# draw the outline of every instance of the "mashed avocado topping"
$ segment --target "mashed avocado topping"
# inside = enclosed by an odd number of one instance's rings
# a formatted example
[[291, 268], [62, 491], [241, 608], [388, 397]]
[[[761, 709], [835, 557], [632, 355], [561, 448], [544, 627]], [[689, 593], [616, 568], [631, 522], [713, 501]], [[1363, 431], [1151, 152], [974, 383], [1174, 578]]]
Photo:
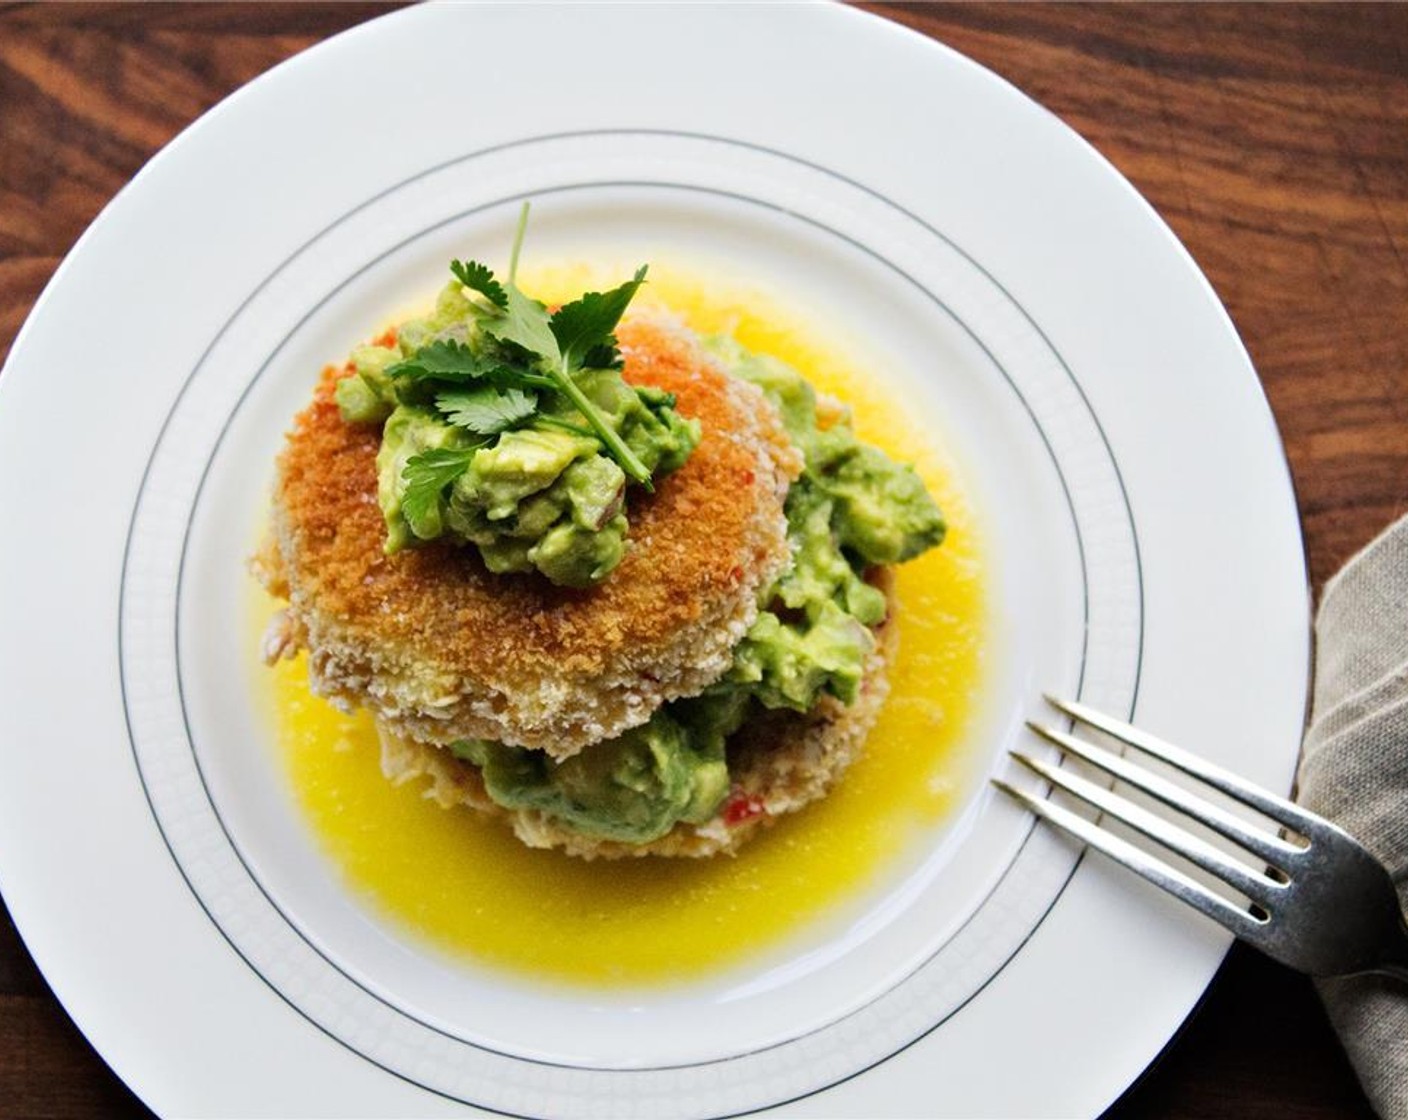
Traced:
[[744, 693], [678, 701], [655, 713], [650, 721], [611, 740], [594, 745], [558, 764], [542, 752], [519, 749], [486, 740], [462, 740], [449, 748], [456, 755], [480, 767], [488, 795], [506, 808], [538, 810], [552, 816], [585, 835], [627, 843], [645, 843], [666, 833], [680, 820], [699, 824], [711, 818], [729, 790], [729, 776], [725, 758], [725, 740], [742, 723], [747, 705]]
[[664, 835], [679, 822], [700, 823], [714, 817], [730, 788], [724, 744], [755, 706], [808, 713], [825, 694], [849, 705], [855, 700], [887, 606], [885, 595], [865, 579], [868, 569], [909, 560], [942, 542], [946, 522], [915, 471], [856, 439], [845, 410], [830, 406], [823, 420], [815, 391], [794, 369], [771, 357], [749, 353], [730, 338], [715, 338], [705, 344], [733, 375], [756, 384], [777, 408], [792, 440], [805, 456], [805, 470], [789, 490], [785, 506], [793, 563], [761, 597], [762, 610], [736, 649], [730, 670], [701, 696], [667, 703], [645, 724], [556, 764], [546, 754], [482, 740], [460, 741], [449, 749], [480, 768], [489, 796], [508, 809], [538, 809], [588, 837], [643, 844]]
[[359, 346], [351, 356], [352, 372], [336, 384], [336, 401], [345, 421], [383, 425], [378, 458], [378, 500], [387, 526], [386, 553], [441, 538], [476, 547], [490, 572], [538, 572], [557, 585], [582, 588], [600, 582], [623, 560], [627, 546], [626, 488], [633, 483], [652, 489], [652, 478], [679, 468], [700, 441], [699, 425], [678, 415], [671, 394], [625, 383], [614, 330], [646, 272], [610, 292], [586, 294], [552, 312], [520, 292], [512, 282], [524, 226], [521, 219], [507, 282], [500, 283], [488, 268], [474, 262], [451, 262], [454, 279], [441, 291], [433, 314], [401, 325], [394, 345]]
[[943, 516], [911, 466], [896, 463], [879, 450], [859, 442], [850, 425], [849, 414], [838, 407], [830, 425], [821, 426], [815, 391], [795, 370], [771, 356], [749, 354], [731, 338], [714, 338], [707, 345], [733, 374], [758, 386], [778, 409], [791, 439], [805, 454], [805, 470], [789, 490], [785, 506], [794, 561], [775, 586], [764, 593], [760, 615], [735, 651], [734, 665], [717, 688], [746, 687], [763, 706], [808, 712], [823, 693], [850, 704], [856, 697], [867, 658], [876, 646], [872, 630], [886, 615], [885, 595], [864, 579], [867, 568], [904, 562], [941, 543], [946, 529]]

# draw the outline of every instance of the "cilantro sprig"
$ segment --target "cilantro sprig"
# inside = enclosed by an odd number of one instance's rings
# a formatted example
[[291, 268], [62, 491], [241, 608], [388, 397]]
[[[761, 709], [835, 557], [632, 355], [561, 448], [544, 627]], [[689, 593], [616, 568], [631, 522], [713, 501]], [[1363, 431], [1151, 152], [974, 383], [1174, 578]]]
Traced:
[[482, 383], [501, 389], [517, 388], [521, 389], [532, 388], [556, 389], [557, 385], [553, 379], [507, 363], [478, 355], [464, 342], [451, 339], [434, 341], [418, 349], [413, 356], [388, 366], [385, 373], [393, 379], [411, 382], [446, 382], [458, 384]]
[[[508, 280], [500, 285], [490, 270], [474, 261], [464, 265], [455, 274], [467, 288], [484, 295], [489, 304], [481, 310], [480, 325], [485, 333], [526, 350], [534, 367], [551, 379], [554, 388], [568, 399], [629, 478], [652, 490], [651, 473], [573, 378], [582, 369], [614, 364], [617, 359], [615, 329], [634, 295], [644, 281], [647, 269], [643, 265], [631, 280], [607, 293], [589, 293], [549, 314], [543, 304], [524, 294], [515, 284], [517, 267], [529, 210], [526, 202], [521, 211], [511, 253]], [[474, 280], [474, 285], [464, 282], [464, 275]], [[502, 293], [502, 302], [492, 293]]]
[[496, 435], [514, 428], [532, 418], [537, 413], [538, 403], [536, 397], [517, 388], [510, 388], [502, 392], [495, 388], [486, 386], [477, 388], [441, 391], [435, 399], [437, 409], [453, 424], [479, 435]]
[[[487, 265], [471, 260], [453, 260], [449, 269], [471, 299], [473, 312], [483, 333], [506, 345], [496, 354], [485, 354], [456, 339], [437, 339], [418, 349], [412, 355], [387, 367], [385, 373], [394, 385], [424, 386], [444, 419], [477, 435], [495, 435], [533, 421], [597, 438], [630, 480], [653, 490], [651, 472], [615, 429], [609, 419], [578, 385], [575, 376], [585, 369], [615, 368], [621, 361], [614, 330], [645, 279], [647, 268], [643, 265], [629, 281], [607, 292], [588, 292], [550, 314], [542, 303], [526, 295], [516, 285], [517, 268], [530, 206], [523, 204], [512, 246], [507, 280], [501, 282]], [[540, 410], [545, 391], [565, 397], [586, 422], [579, 426]]]
[[562, 306], [552, 317], [549, 324], [564, 363], [574, 368], [609, 368], [619, 363], [620, 357], [614, 334], [615, 328], [646, 276], [648, 266], [641, 266], [631, 280], [606, 293], [587, 292], [577, 300]]
[[[377, 368], [369, 389], [386, 405], [432, 410], [438, 419], [455, 430], [451, 446], [431, 447], [410, 456], [402, 467], [395, 496], [407, 528], [418, 539], [427, 540], [442, 535], [446, 493], [469, 469], [477, 453], [513, 430], [528, 426], [552, 429], [599, 442], [603, 454], [616, 462], [629, 480], [653, 490], [651, 469], [621, 436], [613, 420], [577, 383], [582, 372], [618, 369], [622, 361], [614, 331], [647, 275], [642, 266], [630, 280], [608, 291], [586, 293], [552, 312], [518, 288], [516, 278], [529, 209], [525, 202], [514, 235], [506, 279], [501, 280], [488, 265], [472, 260], [452, 260], [450, 270], [467, 304], [469, 323], [446, 329], [396, 362]], [[674, 402], [656, 390], [636, 390], [647, 409]], [[464, 303], [454, 313], [464, 315]]]
[[462, 262], [456, 259], [451, 262], [451, 272], [463, 286], [484, 296], [494, 305], [502, 309], [507, 307], [507, 294], [495, 278], [491, 269], [484, 265], [474, 261]]
[[467, 471], [476, 448], [455, 449], [443, 448], [423, 451], [411, 457], [407, 462], [403, 472], [405, 488], [401, 498], [401, 510], [408, 523], [413, 527], [434, 523], [432, 535], [438, 534], [439, 504], [442, 491]]

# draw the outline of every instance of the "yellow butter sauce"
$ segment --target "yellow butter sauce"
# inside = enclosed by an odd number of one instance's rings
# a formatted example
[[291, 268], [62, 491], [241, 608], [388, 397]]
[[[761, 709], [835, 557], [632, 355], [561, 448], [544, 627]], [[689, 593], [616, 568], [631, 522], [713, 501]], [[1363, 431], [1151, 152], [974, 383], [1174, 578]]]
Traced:
[[[731, 332], [749, 349], [773, 354], [799, 369], [816, 387], [851, 404], [861, 437], [916, 465], [949, 519], [946, 543], [898, 571], [900, 653], [891, 671], [892, 692], [863, 755], [826, 799], [782, 821], [744, 846], [738, 856], [699, 861], [655, 859], [587, 862], [524, 847], [503, 825], [464, 809], [445, 811], [423, 797], [419, 783], [395, 788], [381, 776], [375, 732], [366, 714], [344, 715], [309, 693], [303, 660], [282, 663], [258, 677], [275, 744], [301, 810], [322, 849], [351, 891], [411, 936], [465, 960], [538, 979], [598, 986], [658, 984], [700, 977], [800, 937], [918, 859], [966, 786], [966, 744], [981, 682], [985, 614], [982, 543], [957, 475], [934, 443], [931, 430], [851, 355], [779, 302], [737, 283], [656, 264], [638, 303], [666, 306], [698, 333]], [[523, 274], [520, 285], [551, 304], [629, 274], [624, 268], [572, 268]], [[252, 616], [251, 646], [275, 605], [263, 598]]]

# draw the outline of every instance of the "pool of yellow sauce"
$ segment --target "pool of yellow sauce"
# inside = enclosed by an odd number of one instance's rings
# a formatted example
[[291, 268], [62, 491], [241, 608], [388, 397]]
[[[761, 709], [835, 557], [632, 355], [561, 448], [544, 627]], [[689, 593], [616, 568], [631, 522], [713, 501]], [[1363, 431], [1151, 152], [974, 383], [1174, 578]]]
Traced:
[[[814, 934], [821, 924], [864, 905], [865, 896], [916, 863], [967, 786], [966, 745], [981, 679], [985, 614], [982, 545], [958, 478], [925, 423], [859, 362], [794, 311], [748, 287], [657, 264], [637, 303], [667, 306], [700, 334], [729, 330], [748, 348], [775, 355], [799, 369], [815, 386], [850, 403], [859, 435], [916, 466], [945, 511], [950, 531], [942, 547], [899, 569], [900, 653], [891, 670], [892, 693], [862, 755], [830, 796], [759, 835], [736, 856], [699, 861], [658, 859], [586, 862], [523, 846], [504, 826], [465, 809], [445, 810], [423, 797], [418, 784], [393, 787], [380, 774], [376, 736], [368, 716], [342, 714], [309, 693], [303, 661], [284, 662], [260, 676], [274, 741], [301, 810], [322, 849], [350, 890], [409, 936], [475, 963], [542, 980], [597, 986], [653, 985], [695, 979]], [[521, 286], [550, 303], [570, 298], [589, 284], [615, 284], [626, 270], [561, 269], [520, 276]], [[260, 631], [274, 605], [264, 599], [251, 624]]]

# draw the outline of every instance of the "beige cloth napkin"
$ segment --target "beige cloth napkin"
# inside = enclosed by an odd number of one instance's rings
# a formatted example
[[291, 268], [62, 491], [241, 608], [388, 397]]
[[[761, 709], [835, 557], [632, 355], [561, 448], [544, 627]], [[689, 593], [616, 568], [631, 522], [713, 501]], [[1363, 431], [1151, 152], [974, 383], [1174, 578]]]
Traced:
[[[1312, 723], [1305, 739], [1299, 778], [1299, 799], [1305, 806], [1341, 825], [1369, 848], [1392, 872], [1401, 904], [1408, 907], [1408, 520], [1405, 516], [1354, 558], [1327, 584], [1316, 622], [1317, 651]], [[1408, 984], [1387, 978], [1364, 977], [1318, 982], [1322, 999], [1370, 1100], [1381, 1117], [1408, 1120]]]

